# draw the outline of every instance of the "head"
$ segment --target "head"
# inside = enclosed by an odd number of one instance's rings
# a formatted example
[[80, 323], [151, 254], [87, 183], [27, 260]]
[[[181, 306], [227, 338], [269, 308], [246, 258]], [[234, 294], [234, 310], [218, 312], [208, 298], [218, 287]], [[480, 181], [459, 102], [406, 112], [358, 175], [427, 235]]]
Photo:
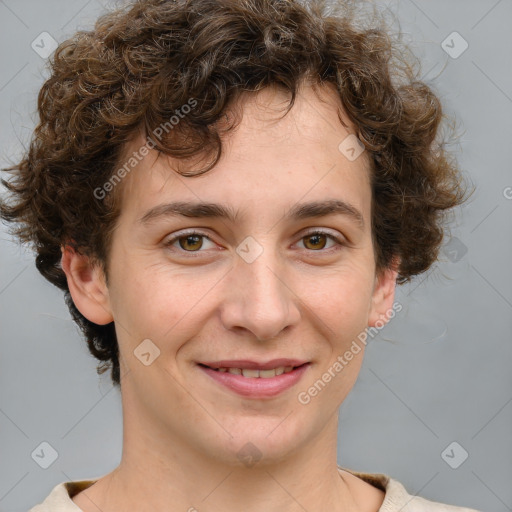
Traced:
[[[248, 429], [263, 448], [282, 457], [292, 446], [283, 439], [304, 443], [320, 430], [356, 382], [365, 345], [307, 408], [296, 396], [330, 370], [365, 329], [389, 317], [396, 286], [427, 270], [435, 260], [443, 237], [443, 214], [462, 202], [464, 194], [456, 165], [445, 153], [438, 129], [444, 114], [437, 96], [418, 77], [383, 27], [358, 28], [348, 4], [329, 14], [324, 3], [274, 0], [197, 0], [167, 1], [147, 0], [101, 17], [94, 28], [60, 44], [52, 60], [52, 73], [41, 89], [38, 103], [40, 118], [27, 156], [8, 171], [15, 172], [15, 180], [5, 184], [14, 196], [0, 205], [3, 219], [17, 223], [14, 235], [37, 246], [36, 268], [51, 282], [63, 290], [71, 314], [84, 333], [91, 353], [102, 362], [99, 372], [110, 368], [112, 379], [135, 409], [146, 411], [142, 420], [170, 429], [218, 457]], [[308, 364], [299, 388], [255, 401], [238, 399], [230, 392], [212, 384], [205, 363], [233, 360], [265, 361], [289, 357]], [[216, 412], [210, 431], [190, 421], [204, 412], [190, 396], [199, 396], [205, 408]], [[284, 409], [296, 411], [293, 420], [269, 438]], [[219, 442], [218, 424], [233, 435]]]

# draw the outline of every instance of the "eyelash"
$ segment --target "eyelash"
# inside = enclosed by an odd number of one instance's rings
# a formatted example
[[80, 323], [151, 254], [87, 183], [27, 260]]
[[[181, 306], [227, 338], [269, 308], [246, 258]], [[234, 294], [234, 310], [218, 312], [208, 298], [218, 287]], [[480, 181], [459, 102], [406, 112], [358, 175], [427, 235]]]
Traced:
[[[334, 241], [338, 245], [328, 249], [310, 250], [307, 252], [316, 253], [314, 252], [323, 253], [331, 253], [339, 250], [346, 246], [346, 242], [343, 241], [329, 232], [319, 229], [307, 233], [302, 236], [301, 239], [315, 235], [324, 235]], [[184, 232], [169, 239], [164, 245], [170, 248], [177, 240], [191, 236], [199, 236], [207, 239], [213, 242], [208, 235], [199, 231], [192, 231], [188, 232]], [[197, 257], [198, 254], [205, 251], [200, 250], [196, 251], [186, 251], [180, 248], [179, 247], [178, 252], [189, 254], [193, 257]]]

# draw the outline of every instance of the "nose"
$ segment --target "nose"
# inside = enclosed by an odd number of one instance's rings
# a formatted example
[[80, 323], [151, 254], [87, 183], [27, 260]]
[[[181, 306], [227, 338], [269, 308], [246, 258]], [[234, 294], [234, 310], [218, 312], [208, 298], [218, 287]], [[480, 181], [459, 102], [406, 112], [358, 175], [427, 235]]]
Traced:
[[298, 298], [293, 292], [293, 286], [285, 271], [274, 256], [272, 251], [265, 249], [261, 255], [250, 263], [241, 258], [237, 258], [232, 269], [226, 277], [224, 300], [221, 306], [221, 319], [225, 328], [229, 330], [247, 330], [260, 341], [265, 341], [278, 337], [283, 330], [298, 324], [300, 317], [300, 311], [297, 306]]

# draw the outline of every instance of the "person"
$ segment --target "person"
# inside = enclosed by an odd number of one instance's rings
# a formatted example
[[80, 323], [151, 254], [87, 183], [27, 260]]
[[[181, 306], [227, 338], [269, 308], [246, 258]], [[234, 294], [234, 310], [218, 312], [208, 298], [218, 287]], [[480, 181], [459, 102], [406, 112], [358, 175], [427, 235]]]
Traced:
[[12, 234], [37, 248], [36, 267], [46, 279], [63, 290], [71, 315], [81, 329], [101, 373], [110, 369], [113, 385], [120, 389], [123, 412], [122, 462], [110, 474], [58, 484], [32, 512], [145, 510], [230, 511], [356, 511], [361, 512], [476, 511], [411, 495], [399, 481], [386, 474], [357, 472], [336, 463], [337, 410], [353, 387], [362, 364], [368, 329], [379, 329], [396, 313], [395, 287], [426, 271], [436, 259], [443, 238], [445, 214], [465, 200], [466, 193], [459, 169], [442, 144], [442, 105], [433, 91], [419, 79], [407, 53], [400, 52], [385, 25], [360, 26], [355, 2], [343, 1], [331, 6], [319, 0], [141, 0], [101, 16], [92, 31], [81, 31], [59, 45], [51, 60], [51, 73], [38, 95], [39, 122], [23, 161], [7, 169], [14, 179], [1, 181], [11, 194], [0, 205], [3, 220], [13, 223]]

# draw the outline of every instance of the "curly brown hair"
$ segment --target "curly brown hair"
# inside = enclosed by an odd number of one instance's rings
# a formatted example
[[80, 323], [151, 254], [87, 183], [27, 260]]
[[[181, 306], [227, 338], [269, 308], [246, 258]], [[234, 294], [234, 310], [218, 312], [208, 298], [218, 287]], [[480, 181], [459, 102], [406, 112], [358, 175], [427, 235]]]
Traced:
[[446, 118], [437, 95], [419, 77], [419, 67], [399, 38], [393, 38], [382, 17], [373, 16], [371, 26], [358, 25], [356, 4], [347, 0], [334, 5], [318, 0], [141, 0], [100, 17], [91, 31], [81, 31], [59, 45], [50, 61], [51, 74], [38, 93], [39, 118], [29, 149], [20, 162], [4, 170], [14, 174], [14, 180], [1, 182], [12, 194], [12, 203], [0, 202], [0, 216], [6, 221], [16, 223], [10, 232], [21, 241], [35, 244], [37, 269], [45, 278], [64, 291], [66, 304], [88, 342], [90, 352], [101, 362], [96, 370], [101, 374], [110, 367], [113, 384], [120, 385], [119, 355], [114, 323], [99, 326], [86, 319], [74, 305], [61, 265], [61, 246], [69, 245], [101, 266], [108, 282], [108, 260], [112, 237], [121, 208], [121, 187], [116, 187], [101, 201], [97, 193], [113, 175], [130, 140], [138, 130], [152, 135], [194, 97], [198, 103], [178, 124], [154, 140], [156, 149], [185, 163], [198, 156], [209, 159], [206, 166], [184, 176], [202, 175], [214, 166], [222, 155], [221, 135], [238, 125], [238, 118], [222, 131], [217, 122], [243, 93], [276, 85], [292, 95], [286, 112], [293, 106], [298, 87], [304, 82], [334, 85], [345, 111], [358, 130], [358, 136], [371, 156], [372, 228], [377, 270], [386, 269], [399, 257], [398, 285], [427, 270], [436, 261], [444, 233], [445, 212], [466, 200], [462, 177], [442, 138], [441, 121]]

